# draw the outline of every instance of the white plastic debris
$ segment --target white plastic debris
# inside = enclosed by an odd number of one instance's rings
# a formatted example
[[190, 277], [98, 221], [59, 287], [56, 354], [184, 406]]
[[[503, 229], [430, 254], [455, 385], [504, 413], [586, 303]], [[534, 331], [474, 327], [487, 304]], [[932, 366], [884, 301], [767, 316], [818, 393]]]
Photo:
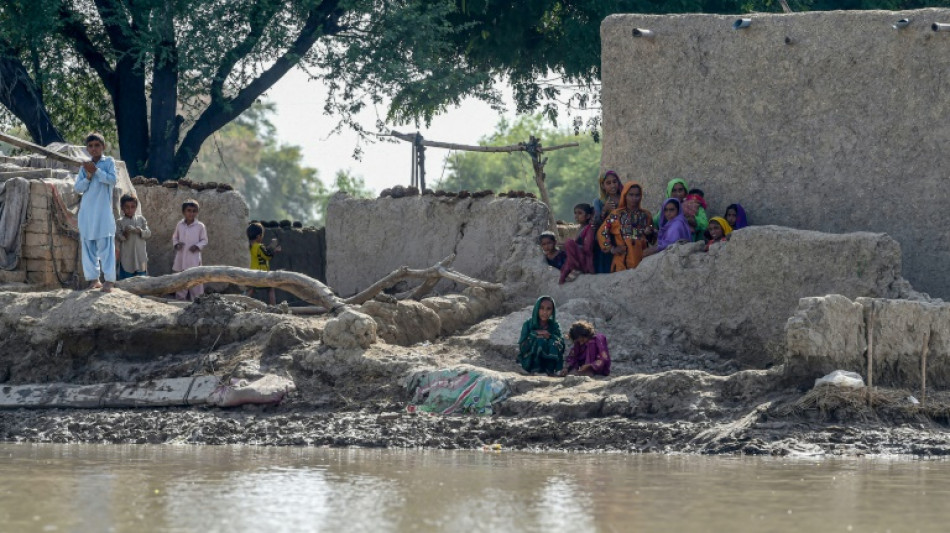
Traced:
[[863, 379], [858, 373], [841, 370], [836, 370], [823, 377], [815, 380], [815, 387], [826, 384], [834, 386], [852, 388], [861, 388], [866, 385]]
[[920, 403], [920, 401], [916, 398], [913, 396], [911, 395], [907, 397], [907, 400], [911, 403], [915, 405], [919, 405]]

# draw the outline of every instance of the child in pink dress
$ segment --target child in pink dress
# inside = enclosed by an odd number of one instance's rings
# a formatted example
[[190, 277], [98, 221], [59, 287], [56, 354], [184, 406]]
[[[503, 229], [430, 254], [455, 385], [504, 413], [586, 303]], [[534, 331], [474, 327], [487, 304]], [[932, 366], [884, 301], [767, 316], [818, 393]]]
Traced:
[[593, 325], [585, 321], [576, 321], [569, 330], [569, 337], [574, 343], [566, 362], [565, 368], [560, 372], [561, 377], [569, 374], [589, 376], [609, 376], [611, 363], [607, 341], [604, 335], [595, 332]]
[[[182, 205], [183, 220], [178, 223], [172, 237], [173, 245], [176, 252], [172, 270], [176, 272], [181, 272], [189, 268], [201, 266], [202, 262], [201, 251], [208, 243], [207, 231], [205, 225], [196, 219], [199, 209], [199, 203], [193, 199], [187, 199]], [[193, 300], [203, 293], [203, 283], [186, 290], [175, 292], [176, 299], [183, 300]]]

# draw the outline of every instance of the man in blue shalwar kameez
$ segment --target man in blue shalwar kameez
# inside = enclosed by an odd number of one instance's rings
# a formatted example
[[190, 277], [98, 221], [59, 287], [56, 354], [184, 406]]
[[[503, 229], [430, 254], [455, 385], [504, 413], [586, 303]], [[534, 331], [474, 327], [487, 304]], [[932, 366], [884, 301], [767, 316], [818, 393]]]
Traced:
[[[85, 140], [87, 150], [92, 160], [83, 164], [75, 183], [75, 190], [82, 195], [78, 218], [82, 255], [82, 264], [85, 279], [90, 282], [89, 289], [101, 288], [103, 292], [110, 292], [116, 280], [115, 227], [115, 217], [113, 213], [113, 191], [117, 181], [115, 161], [111, 156], [102, 156], [105, 145], [103, 135], [92, 132]], [[106, 280], [104, 285], [100, 283], [100, 274]]]

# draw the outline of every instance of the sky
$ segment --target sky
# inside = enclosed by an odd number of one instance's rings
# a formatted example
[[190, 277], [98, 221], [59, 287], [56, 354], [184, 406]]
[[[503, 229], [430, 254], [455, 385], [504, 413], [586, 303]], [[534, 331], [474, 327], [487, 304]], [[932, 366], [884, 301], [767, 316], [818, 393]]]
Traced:
[[[350, 169], [355, 175], [362, 176], [368, 186], [376, 192], [399, 184], [409, 186], [411, 177], [411, 144], [401, 141], [397, 143], [379, 142], [369, 145], [364, 142], [361, 160], [353, 160], [352, 153], [359, 142], [357, 134], [345, 128], [339, 133], [330, 135], [337, 120], [323, 114], [326, 91], [318, 81], [310, 81], [305, 73], [296, 68], [283, 77], [266, 95], [266, 99], [276, 105], [276, 114], [271, 118], [281, 143], [301, 146], [305, 166], [318, 169], [321, 180], [329, 185], [338, 169]], [[419, 129], [425, 139], [475, 145], [480, 138], [490, 134], [503, 116], [484, 103], [473, 99], [466, 99], [462, 105], [436, 117], [430, 127]], [[426, 151], [426, 181], [428, 186], [437, 181], [444, 171], [444, 161], [451, 151], [428, 147]], [[375, 124], [376, 116], [373, 111], [364, 113], [364, 124], [369, 128]], [[416, 129], [413, 124], [392, 128], [404, 133], [414, 133]], [[514, 118], [513, 105], [508, 105], [507, 118]], [[385, 114], [385, 108], [379, 108], [380, 115]]]

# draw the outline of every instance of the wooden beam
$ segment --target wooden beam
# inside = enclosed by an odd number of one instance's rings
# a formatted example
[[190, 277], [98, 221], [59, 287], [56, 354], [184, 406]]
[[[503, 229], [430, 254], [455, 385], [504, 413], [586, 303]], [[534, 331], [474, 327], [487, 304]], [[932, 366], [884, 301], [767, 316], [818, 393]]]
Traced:
[[86, 161], [55, 152], [46, 148], [33, 143], [5, 133], [0, 132], [0, 140], [14, 146], [34, 152], [45, 156], [51, 159], [70, 165], [80, 166]]
[[[488, 146], [468, 145], [426, 140], [422, 140], [421, 144], [428, 147], [440, 148], [453, 150], [479, 152], [487, 152], [502, 153], [509, 152], [527, 151], [527, 146], [522, 143], [516, 145], [500, 146]], [[415, 142], [415, 134], [406, 134], [393, 130], [387, 135], [409, 142]], [[543, 151], [551, 151], [571, 147], [576, 147], [580, 144], [576, 142], [575, 142], [543, 148]], [[380, 134], [386, 137], [387, 134]]]

